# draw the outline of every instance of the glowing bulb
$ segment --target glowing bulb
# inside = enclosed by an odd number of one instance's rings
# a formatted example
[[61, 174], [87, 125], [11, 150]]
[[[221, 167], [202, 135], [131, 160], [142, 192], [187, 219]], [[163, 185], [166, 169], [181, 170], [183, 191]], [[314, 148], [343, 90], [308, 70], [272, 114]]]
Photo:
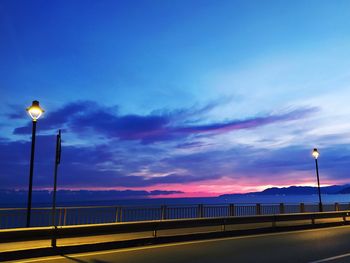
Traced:
[[320, 155], [317, 149], [318, 148], [314, 148], [312, 154], [315, 159], [317, 159], [319, 156]]
[[33, 121], [35, 121], [40, 118], [40, 117], [44, 111], [39, 105], [39, 102], [37, 101], [33, 101], [31, 106], [27, 108], [27, 111], [30, 116], [31, 117]]

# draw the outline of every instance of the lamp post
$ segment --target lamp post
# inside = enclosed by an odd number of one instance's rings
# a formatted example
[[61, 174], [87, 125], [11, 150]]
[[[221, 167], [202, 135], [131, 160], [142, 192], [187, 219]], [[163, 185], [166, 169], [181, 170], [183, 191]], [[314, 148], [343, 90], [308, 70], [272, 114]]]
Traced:
[[31, 106], [26, 109], [28, 113], [32, 119], [32, 141], [31, 148], [30, 169], [29, 184], [28, 195], [27, 214], [27, 218], [26, 227], [30, 227], [31, 206], [32, 196], [32, 185], [33, 179], [34, 159], [35, 141], [36, 131], [36, 127], [37, 121], [40, 117], [44, 111], [39, 105], [39, 101], [34, 100], [36, 101], [33, 101]]
[[323, 212], [323, 208], [322, 204], [321, 195], [320, 185], [319, 176], [318, 165], [318, 161], [317, 161], [320, 154], [319, 153], [317, 149], [318, 148], [314, 148], [312, 154], [315, 160], [316, 170], [317, 179], [318, 187], [319, 204], [319, 212]]

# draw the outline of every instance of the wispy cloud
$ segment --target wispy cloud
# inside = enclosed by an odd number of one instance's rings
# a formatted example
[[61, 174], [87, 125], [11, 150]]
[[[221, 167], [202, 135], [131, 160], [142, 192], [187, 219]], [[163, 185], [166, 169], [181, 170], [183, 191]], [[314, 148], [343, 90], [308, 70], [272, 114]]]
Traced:
[[[145, 143], [151, 143], [161, 141], [173, 140], [196, 134], [215, 133], [225, 133], [242, 129], [251, 129], [270, 124], [290, 121], [304, 118], [313, 113], [317, 112], [317, 108], [302, 108], [283, 113], [272, 113], [261, 116], [253, 117], [241, 120], [233, 120], [204, 124], [197, 123], [193, 124], [192, 116], [200, 116], [214, 107], [219, 105], [212, 103], [200, 108], [194, 109], [194, 108], [169, 111], [154, 112], [153, 114], [145, 115], [120, 115], [116, 111], [93, 102], [89, 101], [82, 101], [68, 104], [58, 110], [51, 113], [41, 124], [41, 130], [48, 130], [56, 128], [64, 128], [71, 132], [78, 134], [94, 133], [122, 140], [139, 140]], [[14, 129], [14, 134], [30, 134], [30, 122], [28, 125]], [[186, 125], [185, 122], [192, 122], [192, 125]]]
[[272, 114], [260, 117], [256, 117], [250, 118], [243, 120], [235, 120], [219, 123], [213, 123], [205, 125], [199, 125], [183, 127], [175, 128], [175, 131], [179, 132], [188, 133], [197, 133], [214, 132], [223, 133], [235, 130], [246, 129], [251, 129], [262, 126], [274, 123], [290, 121], [304, 118], [319, 110], [316, 108], [303, 108], [305, 109], [300, 109], [281, 114]]

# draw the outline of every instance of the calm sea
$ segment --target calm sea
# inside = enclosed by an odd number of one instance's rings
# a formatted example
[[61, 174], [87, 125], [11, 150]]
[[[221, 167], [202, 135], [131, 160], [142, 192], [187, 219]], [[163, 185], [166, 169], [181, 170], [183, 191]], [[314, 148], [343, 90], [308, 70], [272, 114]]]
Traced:
[[[59, 202], [57, 206], [112, 206], [116, 205], [131, 206], [163, 205], [174, 205], [197, 204], [216, 204], [239, 203], [302, 203], [318, 203], [318, 195], [276, 195], [272, 196], [266, 195], [235, 195], [227, 198], [219, 197], [188, 198], [172, 198], [150, 199], [135, 199], [127, 200], [123, 199], [119, 200], [93, 201], [94, 200], [86, 201], [81, 201], [77, 202], [73, 201], [67, 202]], [[342, 203], [350, 203], [350, 194], [337, 194], [335, 195], [322, 195], [322, 199], [323, 203], [333, 203], [337, 202]], [[27, 203], [23, 202], [24, 203], [0, 204], [0, 207], [25, 207]], [[51, 206], [51, 202], [47, 202], [43, 203], [33, 203], [33, 207], [40, 207]]]

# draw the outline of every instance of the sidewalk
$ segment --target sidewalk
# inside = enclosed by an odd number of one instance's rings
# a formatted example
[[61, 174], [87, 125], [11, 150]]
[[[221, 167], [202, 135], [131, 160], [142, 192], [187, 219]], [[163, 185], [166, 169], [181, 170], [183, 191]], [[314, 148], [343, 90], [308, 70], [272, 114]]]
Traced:
[[[267, 227], [271, 227], [271, 223], [262, 223], [258, 224], [246, 224], [227, 226], [223, 229], [222, 227], [203, 227], [180, 229], [160, 230], [156, 232], [156, 233], [152, 231], [148, 232], [143, 232], [123, 234], [116, 234], [95, 236], [66, 238], [57, 240], [57, 247], [62, 247], [66, 246], [92, 244], [98, 244], [107, 242], [111, 242], [132, 240], [145, 238], [164, 237], [189, 234], [204, 233], [238, 230], [249, 229], [255, 229]], [[47, 248], [51, 248], [51, 239], [42, 240], [26, 241], [16, 242], [0, 243], [0, 252], [7, 252], [23, 250], [28, 249]]]
[[219, 233], [225, 233], [229, 234], [233, 229], [257, 229], [271, 227], [271, 223], [266, 223], [262, 224], [251, 224], [244, 226], [233, 226], [228, 227], [224, 230], [221, 226], [211, 227], [203, 227], [180, 229], [162, 230], [155, 232], [154, 231], [123, 234], [117, 234], [82, 237], [77, 237], [58, 239], [56, 248], [51, 247], [51, 239], [27, 241], [0, 243], [0, 262], [7, 260], [11, 260], [35, 257], [61, 254], [65, 254], [69, 252], [90, 251], [137, 246], [154, 243], [172, 242], [184, 239], [200, 239], [215, 236]]

